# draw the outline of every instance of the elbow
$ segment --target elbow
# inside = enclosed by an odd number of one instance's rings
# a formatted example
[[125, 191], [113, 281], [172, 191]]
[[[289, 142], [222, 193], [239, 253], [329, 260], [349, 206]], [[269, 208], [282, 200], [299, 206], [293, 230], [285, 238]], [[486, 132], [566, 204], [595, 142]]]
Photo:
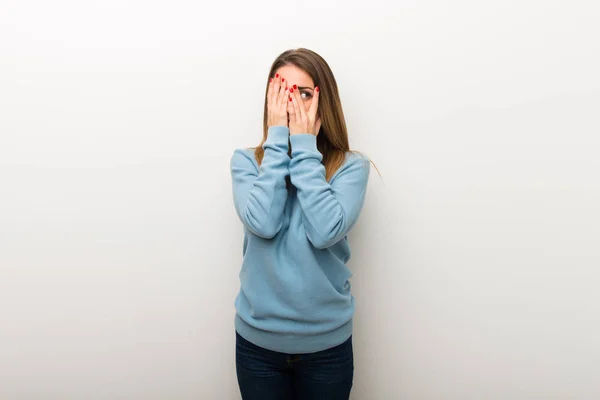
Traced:
[[341, 240], [344, 237], [334, 236], [324, 237], [317, 235], [308, 235], [307, 233], [307, 237], [313, 246], [314, 247], [321, 250], [326, 249], [332, 246]]
[[279, 232], [280, 231], [280, 227], [274, 227], [276, 228], [270, 227], [265, 227], [267, 228], [262, 228], [253, 230], [254, 233], [258, 236], [264, 239], [271, 239], [275, 237]]
[[346, 236], [347, 231], [345, 228], [345, 219], [343, 213], [340, 218], [329, 226], [323, 226], [319, 227], [314, 225], [306, 231], [307, 237], [313, 246], [317, 249], [326, 249], [332, 246], [341, 240]]
[[247, 221], [246, 225], [249, 229], [251, 231], [256, 235], [264, 239], [272, 239], [278, 234], [282, 227], [282, 223], [276, 224], [268, 224], [251, 223], [251, 221]]
[[255, 234], [255, 235], [264, 239], [272, 239], [279, 233], [283, 225], [282, 215], [272, 215], [262, 212], [254, 212], [248, 207], [240, 212], [240, 218], [249, 231]]

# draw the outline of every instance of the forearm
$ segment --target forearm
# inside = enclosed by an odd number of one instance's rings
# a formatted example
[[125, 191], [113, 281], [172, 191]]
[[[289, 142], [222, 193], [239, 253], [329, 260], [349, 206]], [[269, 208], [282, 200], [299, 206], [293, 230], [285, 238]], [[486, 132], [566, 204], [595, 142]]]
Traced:
[[317, 149], [315, 136], [308, 134], [300, 134], [291, 136], [292, 150], [292, 158], [289, 166], [291, 181], [297, 189], [297, 197], [303, 211], [303, 219], [308, 239], [318, 248], [326, 248], [344, 238], [356, 222], [364, 201], [369, 169], [368, 164], [363, 159], [353, 158], [347, 162], [338, 170], [338, 174], [332, 178], [332, 184], [326, 181], [326, 169], [322, 162], [322, 155]]
[[288, 168], [290, 160], [288, 153], [288, 143], [289, 131], [287, 127], [281, 126], [274, 126], [269, 128], [267, 139], [263, 145], [264, 155], [256, 176], [249, 176], [249, 172], [240, 163], [232, 162], [232, 173], [234, 181], [234, 192], [236, 199], [236, 208], [241, 221], [254, 233], [264, 238], [271, 238], [281, 229], [287, 194], [285, 178], [288, 173]]

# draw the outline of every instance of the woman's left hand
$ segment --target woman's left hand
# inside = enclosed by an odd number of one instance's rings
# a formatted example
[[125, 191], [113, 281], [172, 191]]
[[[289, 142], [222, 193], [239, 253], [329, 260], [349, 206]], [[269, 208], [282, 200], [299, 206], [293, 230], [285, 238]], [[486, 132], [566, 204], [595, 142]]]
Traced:
[[306, 111], [299, 90], [291, 90], [290, 97], [293, 107], [294, 112], [289, 113], [289, 125], [290, 135], [305, 133], [309, 133], [317, 136], [319, 132], [321, 124], [320, 118], [317, 117], [317, 113], [319, 96], [319, 92], [318, 87], [315, 88], [313, 98], [310, 107]]

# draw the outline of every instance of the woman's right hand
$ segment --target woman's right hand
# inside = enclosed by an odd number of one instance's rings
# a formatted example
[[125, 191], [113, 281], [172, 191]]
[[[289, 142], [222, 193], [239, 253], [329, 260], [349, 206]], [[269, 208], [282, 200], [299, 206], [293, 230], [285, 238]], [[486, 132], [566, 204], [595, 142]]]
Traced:
[[267, 127], [276, 126], [288, 126], [287, 104], [289, 96], [289, 91], [285, 84], [285, 80], [277, 73], [275, 77], [270, 79], [267, 95]]

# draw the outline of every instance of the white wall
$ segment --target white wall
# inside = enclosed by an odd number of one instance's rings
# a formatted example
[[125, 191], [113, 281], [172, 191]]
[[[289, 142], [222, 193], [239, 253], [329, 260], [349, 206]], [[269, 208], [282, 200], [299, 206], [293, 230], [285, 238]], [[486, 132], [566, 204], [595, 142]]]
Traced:
[[242, 248], [242, 230], [232, 203], [228, 160], [235, 147], [256, 145], [260, 138], [264, 85], [271, 62], [284, 49], [308, 46], [327, 58], [338, 80], [353, 147], [371, 155], [384, 176], [383, 182], [373, 169], [365, 211], [350, 238], [353, 249], [353, 292], [357, 300], [353, 400], [424, 399], [441, 400], [600, 399], [600, 182], [600, 33], [597, 1], [371, 1], [355, 5], [330, 1], [209, 3], [194, 1], [5, 1], [0, 2], [0, 399], [239, 399], [234, 362], [234, 306]]

